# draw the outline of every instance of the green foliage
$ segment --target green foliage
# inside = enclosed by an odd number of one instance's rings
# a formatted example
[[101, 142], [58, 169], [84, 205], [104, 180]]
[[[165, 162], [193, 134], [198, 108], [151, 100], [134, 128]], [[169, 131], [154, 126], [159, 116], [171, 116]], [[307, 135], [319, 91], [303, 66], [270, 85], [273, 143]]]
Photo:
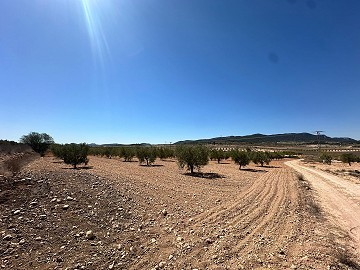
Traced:
[[73, 144], [57, 145], [53, 145], [51, 149], [54, 155], [59, 158], [63, 160], [66, 164], [70, 164], [74, 166], [75, 169], [78, 164], [84, 163], [86, 166], [89, 161], [90, 160], [86, 157], [88, 156], [89, 148], [85, 143], [79, 144], [71, 143]]
[[325, 163], [329, 165], [331, 165], [332, 160], [332, 156], [328, 154], [324, 153], [322, 153], [319, 158], [321, 162]]
[[176, 149], [176, 156], [178, 160], [179, 167], [182, 168], [186, 167], [191, 172], [189, 173], [193, 173], [195, 168], [199, 169], [207, 164], [208, 164], [209, 158], [209, 151], [207, 147], [201, 145], [193, 146], [187, 146], [183, 145], [185, 146], [178, 146]]
[[63, 153], [63, 145], [58, 144], [55, 144], [51, 145], [50, 149], [54, 156], [58, 158], [63, 159], [64, 154]]
[[271, 161], [271, 156], [269, 152], [256, 151], [258, 152], [252, 152], [252, 161], [256, 164], [261, 164], [259, 165], [264, 166], [264, 163], [268, 165]]
[[148, 166], [154, 163], [156, 159], [157, 155], [157, 153], [156, 148], [152, 147], [138, 147], [136, 150], [136, 156], [138, 159], [140, 164], [146, 162], [147, 167]]
[[231, 151], [231, 157], [234, 162], [239, 165], [239, 166], [240, 171], [242, 166], [246, 166], [249, 164], [250, 160], [250, 155], [248, 151], [242, 151], [238, 149], [235, 149]]
[[68, 144], [64, 145], [63, 152], [63, 157], [64, 161], [66, 164], [70, 164], [74, 166], [75, 169], [78, 164], [84, 163], [86, 165], [89, 161], [87, 157], [89, 149], [89, 146], [88, 146], [84, 143], [80, 144]]
[[228, 158], [228, 156], [224, 150], [220, 149], [213, 149], [211, 150], [210, 151], [210, 159], [213, 160], [217, 160], [218, 164], [219, 162], [220, 164], [221, 160]]
[[132, 147], [122, 147], [121, 150], [121, 157], [123, 157], [125, 162], [131, 162], [132, 160], [135, 156], [135, 149]]
[[169, 147], [159, 147], [157, 150], [157, 154], [160, 159], [163, 160], [165, 159], [174, 157], [175, 153], [174, 154], [174, 150]]
[[351, 165], [351, 163], [354, 162], [358, 161], [358, 160], [357, 156], [352, 153], [344, 153], [340, 156], [340, 160], [344, 163], [348, 163], [350, 167]]
[[275, 151], [273, 152], [269, 152], [270, 158], [273, 159], [278, 159], [276, 160], [282, 159], [286, 156], [285, 155], [283, 152]]
[[28, 144], [34, 151], [38, 153], [42, 156], [44, 156], [45, 152], [49, 149], [50, 145], [54, 143], [54, 142], [53, 138], [49, 135], [45, 133], [30, 132], [28, 135], [24, 135], [20, 138], [20, 142], [26, 144]]

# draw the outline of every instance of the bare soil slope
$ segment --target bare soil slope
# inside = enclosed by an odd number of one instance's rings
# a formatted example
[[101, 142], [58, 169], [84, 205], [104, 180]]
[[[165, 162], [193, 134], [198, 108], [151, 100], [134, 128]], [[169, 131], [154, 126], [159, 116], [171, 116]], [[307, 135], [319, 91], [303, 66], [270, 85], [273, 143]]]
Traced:
[[[156, 166], [149, 167], [141, 166], [136, 162], [124, 162], [120, 160], [91, 157], [90, 168], [74, 170], [51, 157], [38, 159], [26, 166], [17, 178], [0, 177], [0, 266], [6, 269], [298, 269], [357, 269], [343, 249], [336, 249], [334, 239], [344, 238], [344, 234], [329, 225], [315, 203], [308, 185], [298, 180], [296, 173], [281, 162], [273, 162], [271, 167], [250, 166], [245, 170], [240, 170], [232, 163], [217, 164], [212, 162], [203, 169], [204, 177], [195, 177], [184, 174], [173, 160], [155, 162]], [[90, 229], [94, 235], [85, 236]]]

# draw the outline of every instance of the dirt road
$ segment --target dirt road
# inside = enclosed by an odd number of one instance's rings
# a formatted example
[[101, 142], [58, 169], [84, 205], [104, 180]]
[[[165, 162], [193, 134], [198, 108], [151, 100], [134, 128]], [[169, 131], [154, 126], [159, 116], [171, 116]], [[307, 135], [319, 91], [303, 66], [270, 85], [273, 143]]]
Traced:
[[359, 255], [360, 251], [360, 185], [346, 180], [342, 178], [329, 173], [305, 166], [300, 160], [295, 160], [286, 162], [287, 165], [302, 174], [311, 184], [317, 193], [322, 205], [327, 212], [331, 214], [330, 219], [349, 233], [353, 240], [354, 245]]

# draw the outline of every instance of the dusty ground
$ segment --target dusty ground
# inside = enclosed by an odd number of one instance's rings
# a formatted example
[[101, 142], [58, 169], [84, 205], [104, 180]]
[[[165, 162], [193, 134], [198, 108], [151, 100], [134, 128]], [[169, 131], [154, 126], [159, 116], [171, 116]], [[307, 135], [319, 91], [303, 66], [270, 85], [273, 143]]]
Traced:
[[[74, 170], [51, 157], [37, 159], [22, 169], [17, 177], [0, 176], [0, 266], [5, 269], [298, 269], [358, 269], [351, 257], [340, 243], [346, 243], [346, 234], [330, 224], [312, 197], [311, 187], [304, 181], [299, 181], [296, 173], [280, 161], [272, 162], [270, 167], [263, 168], [252, 165], [241, 171], [232, 163], [217, 164], [212, 162], [203, 169], [206, 178], [185, 175], [172, 160], [156, 162], [156, 166], [149, 167], [141, 166], [136, 162], [123, 162], [118, 159], [90, 157], [90, 168]], [[89, 229], [94, 233], [94, 237], [85, 237]]]
[[344, 179], [350, 181], [354, 183], [360, 184], [360, 163], [351, 163], [351, 167], [346, 163], [341, 163], [343, 162], [334, 159], [331, 165], [324, 164], [319, 162], [304, 162], [307, 166], [327, 172], [331, 173], [335, 175], [339, 176]]
[[305, 177], [312, 185], [317, 193], [317, 197], [320, 199], [321, 203], [325, 210], [331, 214], [330, 220], [346, 230], [352, 238], [354, 247], [359, 255], [360, 253], [360, 182], [356, 178], [349, 176], [345, 179], [334, 174], [338, 172], [342, 173], [343, 169], [339, 170], [339, 168], [349, 167], [349, 165], [339, 164], [328, 165], [306, 164], [299, 160], [295, 160], [285, 163], [287, 164], [295, 169]]

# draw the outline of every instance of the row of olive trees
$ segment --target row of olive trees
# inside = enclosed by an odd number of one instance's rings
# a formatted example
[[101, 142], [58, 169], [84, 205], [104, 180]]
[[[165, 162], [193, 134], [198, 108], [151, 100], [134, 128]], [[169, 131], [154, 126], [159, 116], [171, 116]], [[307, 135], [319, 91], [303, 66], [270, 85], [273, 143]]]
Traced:
[[141, 146], [130, 146], [128, 147], [96, 147], [90, 148], [89, 154], [97, 156], [105, 157], [109, 158], [116, 157], [123, 158], [127, 162], [132, 161], [134, 157], [138, 157], [137, 158], [141, 164], [144, 163], [149, 166], [155, 162], [156, 158], [160, 158], [162, 160], [169, 158], [175, 157], [175, 150], [169, 147], [163, 147]]
[[219, 164], [221, 160], [231, 158], [235, 163], [239, 165], [239, 170], [242, 167], [247, 166], [251, 161], [262, 166], [267, 165], [274, 159], [284, 158], [286, 155], [280, 152], [269, 152], [257, 151], [234, 149], [230, 151], [225, 151], [221, 149], [214, 149], [210, 150], [204, 146], [177, 146], [175, 154], [181, 168], [186, 167], [192, 174], [195, 168], [199, 169], [207, 164], [208, 164], [209, 159], [217, 160]]
[[[360, 157], [352, 153], [344, 153], [337, 157], [337, 158], [344, 163], [350, 164], [348, 165], [351, 166], [351, 163], [356, 162], [360, 162]], [[333, 159], [334, 159], [333, 156], [327, 153], [322, 153], [319, 158], [320, 161], [326, 164], [331, 164]]]

